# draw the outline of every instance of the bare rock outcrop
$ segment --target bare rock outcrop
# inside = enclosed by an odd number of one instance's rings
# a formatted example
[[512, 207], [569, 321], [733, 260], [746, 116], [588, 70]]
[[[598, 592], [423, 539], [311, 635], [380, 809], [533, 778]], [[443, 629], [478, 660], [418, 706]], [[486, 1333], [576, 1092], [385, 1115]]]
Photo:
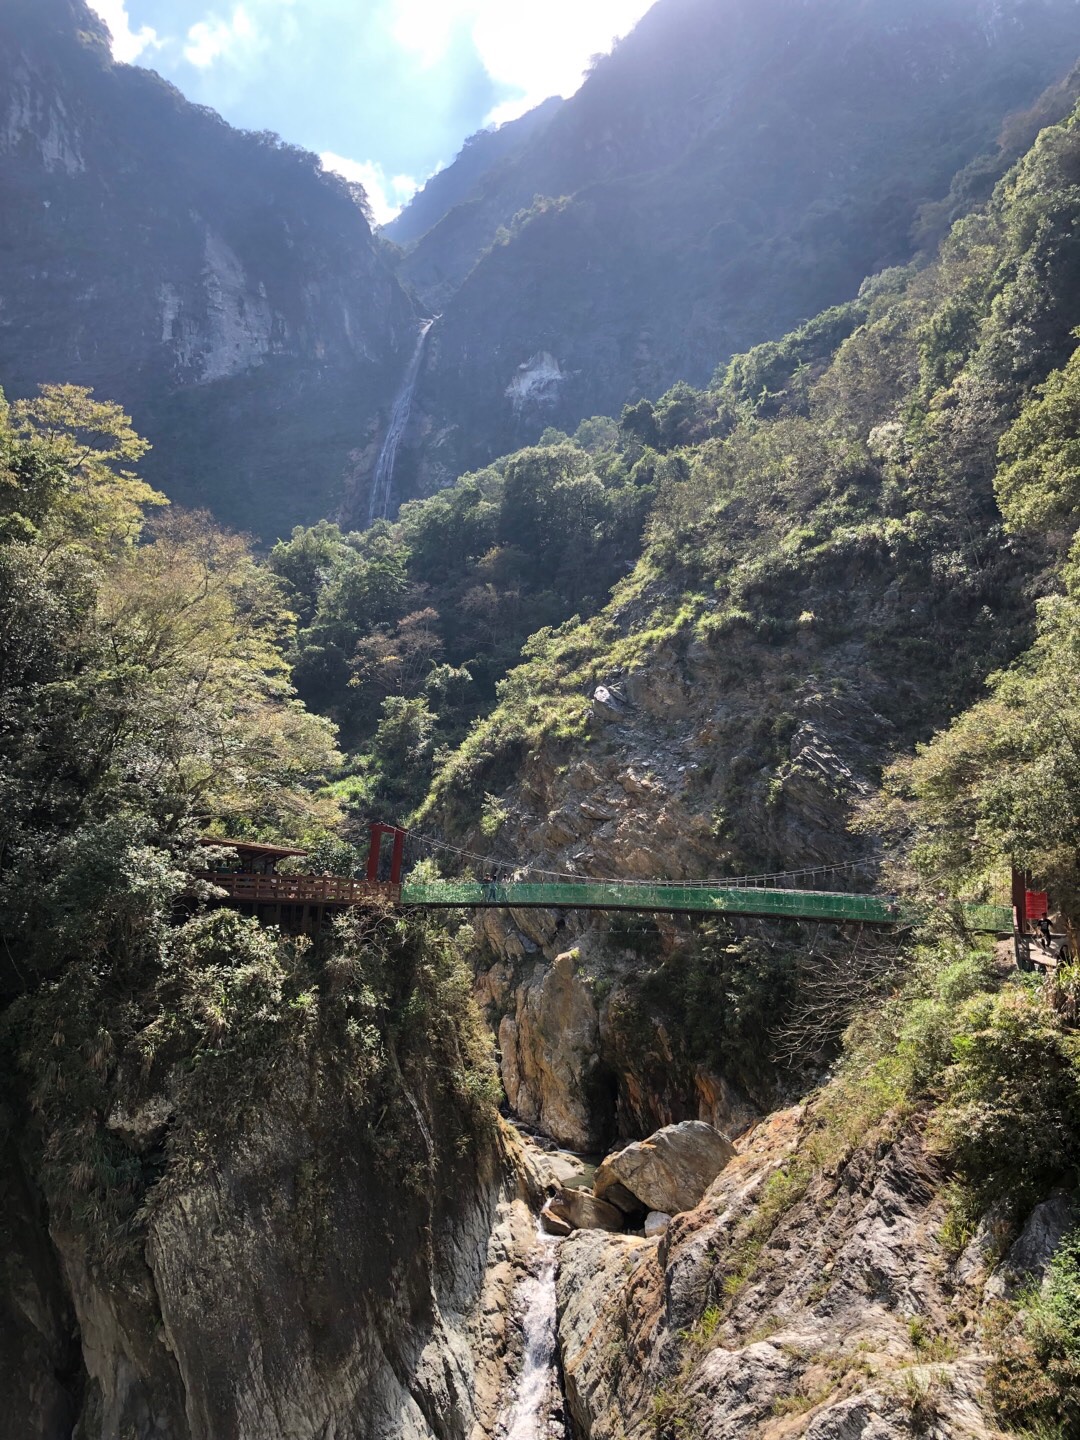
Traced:
[[[859, 844], [846, 829], [851, 805], [870, 785], [885, 746], [895, 739], [881, 687], [859, 672], [866, 694], [826, 695], [814, 679], [800, 685], [791, 702], [790, 737], [771, 747], [772, 769], [760, 764], [763, 697], [789, 686], [790, 674], [773, 673], [776, 656], [754, 652], [760, 684], [750, 689], [726, 683], [736, 660], [702, 635], [659, 642], [641, 668], [604, 676], [602, 688], [621, 703], [592, 721], [589, 746], [545, 742], [526, 757], [506, 801], [507, 816], [499, 838], [499, 851], [586, 879], [617, 875], [624, 880], [698, 880], [744, 864], [717, 828], [725, 816], [766, 855], [789, 856], [794, 867], [852, 860]], [[728, 1063], [722, 1044], [703, 1045], [678, 987], [642, 998], [642, 977], [664, 966], [676, 971], [696, 943], [694, 927], [671, 916], [597, 917], [575, 912], [487, 912], [480, 921], [476, 991], [499, 1033], [503, 1082], [513, 1110], [567, 1144], [601, 1149], [616, 1135], [637, 1137], [685, 1120], [701, 1120], [728, 1134], [738, 1134], [780, 1100], [770, 1081], [734, 1057]], [[795, 949], [842, 943], [840, 938], [748, 921], [731, 925], [732, 941], [750, 935], [764, 947]], [[618, 622], [629, 629], [646, 617], [619, 613]], [[749, 779], [735, 783], [754, 758]]]
[[44, 1440], [69, 1440], [77, 1409], [72, 1381], [79, 1369], [79, 1349], [74, 1333], [74, 1319], [69, 1296], [65, 1292], [57, 1258], [48, 1237], [44, 1207], [13, 1139], [11, 1118], [5, 1106], [0, 1106], [0, 1211], [3, 1215], [4, 1243], [0, 1258], [0, 1429], [6, 1435]]
[[54, 1235], [73, 1302], [88, 1380], [86, 1434], [96, 1440], [157, 1436], [175, 1440], [208, 1440], [227, 1434], [246, 1440], [324, 1432], [355, 1440], [465, 1440], [490, 1434], [504, 1389], [509, 1320], [522, 1257], [532, 1244], [533, 1222], [510, 1156], [490, 1150], [474, 1157], [473, 1174], [447, 1167], [448, 1195], [394, 1195], [358, 1155], [342, 1148], [335, 1163], [314, 1155], [308, 1135], [268, 1126], [247, 1132], [226, 1163], [214, 1165], [159, 1205], [148, 1229], [144, 1267], [133, 1266], [106, 1285], [83, 1244], [72, 1234]]
[[[143, 1226], [129, 1237], [113, 1233], [104, 1252], [101, 1231], [81, 1226], [44, 1195], [0, 1124], [5, 1163], [0, 1188], [10, 1243], [3, 1264], [6, 1298], [0, 1305], [0, 1380], [12, 1436], [65, 1440], [74, 1432], [88, 1440], [244, 1440], [332, 1434], [340, 1440], [486, 1440], [494, 1431], [521, 1339], [513, 1320], [514, 1301], [534, 1246], [536, 1181], [515, 1133], [503, 1126], [480, 1126], [462, 1148], [460, 1117], [446, 1097], [402, 1075], [395, 1132], [385, 1135], [328, 1090], [315, 1098], [306, 1066], [284, 1062], [263, 1106], [234, 1129], [204, 1137], [153, 1191]], [[128, 1136], [137, 1105], [118, 1108]]]
[[[703, 1440], [799, 1435], [811, 1440], [895, 1440], [921, 1433], [989, 1438], [999, 1433], [984, 1390], [989, 1356], [979, 1318], [996, 1293], [990, 1266], [977, 1271], [944, 1253], [940, 1237], [945, 1208], [943, 1177], [923, 1143], [918, 1123], [887, 1123], [834, 1167], [816, 1174], [764, 1228], [756, 1228], [771, 1177], [786, 1172], [802, 1141], [804, 1117], [799, 1109], [777, 1113], [747, 1137], [694, 1209], [676, 1216], [658, 1239], [579, 1232], [562, 1243], [558, 1276], [559, 1334], [567, 1397], [578, 1434], [594, 1440], [645, 1440], [655, 1434], [693, 1433]], [[1064, 1211], [1053, 1201], [1037, 1209], [1014, 1248], [1017, 1264], [1034, 1248], [1044, 1260], [1060, 1232]]]
[[510, 1105], [517, 1115], [571, 1149], [589, 1150], [597, 1139], [588, 1104], [589, 1083], [599, 1048], [598, 1015], [593, 995], [577, 974], [578, 952], [569, 951], [559, 954], [550, 965], [536, 962], [524, 975], [513, 996], [514, 1012], [503, 1017], [498, 1031], [504, 1085]]

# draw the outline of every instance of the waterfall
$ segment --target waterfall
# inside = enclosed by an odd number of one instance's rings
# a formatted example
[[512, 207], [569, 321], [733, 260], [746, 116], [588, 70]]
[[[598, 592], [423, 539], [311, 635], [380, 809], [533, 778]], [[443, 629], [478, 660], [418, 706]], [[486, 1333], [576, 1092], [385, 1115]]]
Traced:
[[392, 408], [385, 438], [375, 467], [371, 488], [367, 523], [369, 528], [378, 517], [385, 518], [388, 514], [392, 490], [392, 483], [397, 453], [409, 419], [415, 389], [423, 359], [428, 335], [439, 316], [422, 322], [414, 351]]
[[520, 1295], [523, 1311], [524, 1353], [522, 1367], [511, 1400], [500, 1419], [495, 1433], [501, 1440], [565, 1440], [567, 1432], [562, 1413], [562, 1399], [556, 1365], [556, 1273], [558, 1241], [538, 1229], [539, 1263], [536, 1272], [522, 1284]]

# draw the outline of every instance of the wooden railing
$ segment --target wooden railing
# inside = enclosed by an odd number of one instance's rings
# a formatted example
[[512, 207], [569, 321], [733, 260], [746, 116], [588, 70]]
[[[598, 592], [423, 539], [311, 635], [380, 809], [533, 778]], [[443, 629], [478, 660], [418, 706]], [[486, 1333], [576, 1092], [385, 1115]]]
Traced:
[[224, 890], [231, 900], [256, 904], [311, 904], [358, 905], [378, 900], [397, 903], [401, 887], [383, 883], [372, 883], [331, 876], [293, 875], [258, 875], [232, 872], [200, 871], [197, 877]]

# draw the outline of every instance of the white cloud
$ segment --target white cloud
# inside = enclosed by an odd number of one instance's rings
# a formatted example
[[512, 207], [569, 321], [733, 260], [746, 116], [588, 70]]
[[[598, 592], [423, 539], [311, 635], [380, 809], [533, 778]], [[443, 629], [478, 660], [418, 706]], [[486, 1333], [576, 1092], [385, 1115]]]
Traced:
[[446, 53], [456, 33], [463, 28], [470, 32], [478, 54], [493, 81], [516, 90], [519, 95], [496, 108], [489, 120], [498, 122], [519, 115], [551, 94], [570, 95], [580, 86], [592, 54], [609, 50], [613, 40], [626, 34], [651, 6], [654, 0], [546, 0], [543, 5], [510, 4], [507, 0], [393, 0], [392, 33], [399, 44], [415, 53], [422, 65], [432, 66]]
[[324, 169], [340, 175], [347, 180], [360, 183], [366, 191], [376, 223], [382, 225], [394, 218], [417, 190], [417, 181], [409, 175], [387, 176], [381, 165], [376, 162], [359, 162], [326, 151], [320, 157]]
[[244, 4], [236, 4], [231, 19], [224, 19], [214, 13], [189, 28], [183, 56], [196, 68], [207, 69], [221, 59], [235, 61], [245, 52], [249, 53], [260, 46], [257, 28]]
[[155, 30], [148, 26], [143, 26], [136, 32], [132, 30], [125, 0], [90, 0], [90, 6], [108, 26], [112, 37], [112, 55], [115, 60], [122, 63], [133, 63], [149, 48], [160, 48], [161, 43]]

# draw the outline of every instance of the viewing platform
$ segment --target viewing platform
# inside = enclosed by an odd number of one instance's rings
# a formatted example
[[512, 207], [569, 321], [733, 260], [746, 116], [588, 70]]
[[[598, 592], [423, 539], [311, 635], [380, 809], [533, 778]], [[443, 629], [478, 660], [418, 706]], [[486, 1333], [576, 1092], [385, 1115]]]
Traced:
[[217, 900], [267, 924], [275, 924], [290, 932], [316, 934], [330, 917], [352, 907], [399, 904], [401, 885], [377, 879], [360, 880], [328, 875], [278, 873], [277, 866], [285, 859], [302, 860], [309, 854], [305, 849], [205, 835], [200, 841], [204, 848], [229, 852], [230, 858], [196, 871], [196, 878], [225, 893]]

